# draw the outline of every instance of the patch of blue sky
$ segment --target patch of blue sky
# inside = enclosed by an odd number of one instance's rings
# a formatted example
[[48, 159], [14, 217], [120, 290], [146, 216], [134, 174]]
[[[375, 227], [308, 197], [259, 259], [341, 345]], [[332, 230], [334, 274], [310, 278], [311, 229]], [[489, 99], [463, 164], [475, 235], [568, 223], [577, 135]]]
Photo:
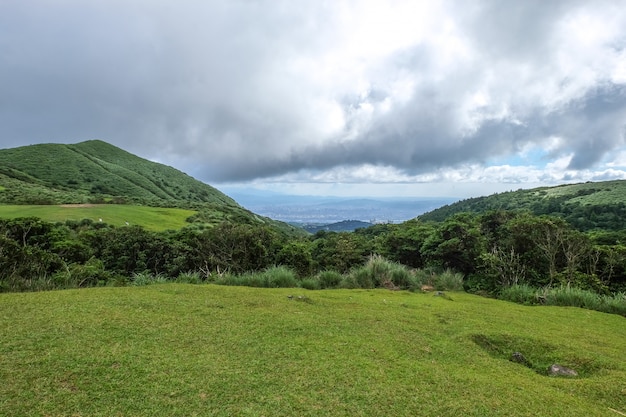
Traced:
[[547, 161], [547, 151], [539, 147], [534, 147], [526, 149], [514, 154], [501, 157], [493, 158], [488, 161], [488, 166], [500, 166], [504, 165], [513, 166], [521, 166], [544, 167]]

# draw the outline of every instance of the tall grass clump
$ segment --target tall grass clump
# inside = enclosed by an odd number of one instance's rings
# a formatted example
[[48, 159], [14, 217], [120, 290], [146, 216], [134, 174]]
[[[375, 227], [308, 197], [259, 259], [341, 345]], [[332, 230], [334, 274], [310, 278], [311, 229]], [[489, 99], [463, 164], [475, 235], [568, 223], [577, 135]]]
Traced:
[[349, 283], [354, 284], [359, 288], [379, 288], [379, 287], [391, 289], [408, 289], [415, 285], [414, 277], [410, 270], [405, 266], [388, 260], [378, 255], [373, 255], [368, 260], [365, 265], [354, 269], [349, 273]]
[[285, 266], [274, 266], [266, 269], [262, 274], [269, 288], [289, 288], [298, 286], [298, 282], [296, 274], [293, 270]]
[[168, 282], [167, 277], [161, 274], [152, 274], [148, 272], [143, 272], [141, 273], [136, 273], [132, 275], [131, 285], [136, 286], [143, 286]]
[[321, 289], [320, 281], [318, 279], [314, 278], [305, 278], [300, 281], [299, 286], [302, 288], [310, 290], [316, 290]]
[[237, 276], [236, 279], [237, 285], [242, 286], [252, 287], [265, 288], [269, 287], [267, 274], [256, 273], [252, 272], [248, 272]]
[[529, 305], [538, 304], [538, 294], [536, 289], [526, 284], [516, 284], [504, 288], [500, 291], [498, 299], [499, 298], [503, 300], [521, 304]]
[[316, 277], [319, 282], [321, 290], [322, 289], [338, 288], [343, 278], [342, 274], [333, 270], [326, 270], [318, 273]]
[[525, 284], [519, 284], [505, 288], [498, 294], [498, 298], [504, 300], [527, 305], [548, 305], [555, 306], [576, 307], [608, 313], [626, 316], [626, 293], [618, 293], [611, 295], [601, 295], [594, 292], [567, 285], [553, 288], [547, 287], [541, 289], [537, 289]]
[[455, 272], [449, 269], [447, 269], [442, 272], [433, 276], [433, 285], [437, 290], [460, 291], [463, 289], [463, 273]]
[[614, 314], [618, 314], [626, 317], [626, 293], [621, 292], [611, 295], [601, 295], [600, 298], [602, 307], [604, 312]]
[[202, 283], [202, 277], [200, 273], [196, 271], [192, 271], [188, 272], [181, 272], [177, 277], [175, 281], [178, 283], [199, 284]]
[[567, 306], [578, 307], [601, 311], [601, 305], [600, 296], [593, 292], [568, 285], [564, 285], [556, 288], [552, 288], [545, 293], [545, 302], [547, 305], [562, 306]]
[[12, 276], [0, 281], [0, 292], [28, 292], [45, 291], [59, 288], [52, 278], [46, 275], [25, 279], [20, 277]]
[[221, 273], [213, 278], [213, 282], [217, 285], [234, 286], [241, 286], [245, 285], [243, 280], [240, 276], [226, 272], [225, 273]]

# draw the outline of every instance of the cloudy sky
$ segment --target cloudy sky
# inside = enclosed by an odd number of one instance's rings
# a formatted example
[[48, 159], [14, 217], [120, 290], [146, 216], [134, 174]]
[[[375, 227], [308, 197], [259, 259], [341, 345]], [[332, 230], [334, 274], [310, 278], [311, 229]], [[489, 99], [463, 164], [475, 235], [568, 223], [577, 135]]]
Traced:
[[461, 1], [325, 0], [0, 0], [0, 148], [47, 142], [72, 143], [99, 138], [138, 155], [173, 166], [219, 188], [250, 187], [292, 193], [339, 195], [472, 196], [540, 185], [626, 178], [626, 1], [526, 0]]

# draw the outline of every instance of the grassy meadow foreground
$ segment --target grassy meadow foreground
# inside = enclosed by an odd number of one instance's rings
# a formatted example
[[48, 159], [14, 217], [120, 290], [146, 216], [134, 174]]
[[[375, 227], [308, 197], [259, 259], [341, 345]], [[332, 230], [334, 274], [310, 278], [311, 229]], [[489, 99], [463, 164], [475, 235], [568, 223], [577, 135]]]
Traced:
[[[335, 290], [309, 291], [297, 288], [274, 289], [166, 283], [141, 287], [100, 288], [0, 295], [0, 416], [208, 416], [394, 416], [608, 416], [626, 412], [626, 364], [623, 359], [626, 333], [624, 317], [575, 308], [526, 306], [455, 292], [446, 297], [401, 291], [375, 290]], [[578, 370], [577, 378], [548, 377], [544, 372], [554, 362]], [[514, 351], [523, 353], [530, 363], [526, 367], [508, 360]]]

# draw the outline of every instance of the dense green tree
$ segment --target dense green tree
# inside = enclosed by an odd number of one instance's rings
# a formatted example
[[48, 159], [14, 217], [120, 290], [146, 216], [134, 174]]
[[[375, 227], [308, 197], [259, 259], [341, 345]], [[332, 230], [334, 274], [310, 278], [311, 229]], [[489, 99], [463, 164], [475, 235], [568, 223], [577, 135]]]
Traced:
[[313, 275], [314, 269], [314, 264], [311, 247], [312, 245], [310, 242], [302, 240], [299, 240], [285, 243], [279, 251], [278, 251], [276, 260], [278, 264], [287, 266], [293, 269], [301, 278]]
[[315, 263], [318, 270], [332, 270], [343, 273], [348, 271], [355, 266], [363, 264], [372, 253], [374, 248], [371, 241], [368, 241], [363, 235], [346, 232], [318, 232], [314, 237], [312, 244], [312, 255]]
[[455, 215], [438, 225], [434, 231], [424, 242], [421, 248], [421, 252], [427, 261], [445, 268], [453, 269], [467, 275], [474, 273], [476, 268], [476, 261], [481, 253], [485, 253], [486, 241], [480, 229], [478, 218], [474, 215], [467, 213], [463, 213]]
[[421, 249], [427, 239], [432, 235], [435, 230], [434, 223], [424, 222], [417, 220], [411, 220], [399, 225], [394, 225], [394, 227], [389, 229], [387, 233], [380, 238], [377, 246], [377, 250], [381, 255], [390, 260], [398, 262], [402, 264], [416, 268], [423, 268], [426, 264], [426, 260], [422, 254]]

